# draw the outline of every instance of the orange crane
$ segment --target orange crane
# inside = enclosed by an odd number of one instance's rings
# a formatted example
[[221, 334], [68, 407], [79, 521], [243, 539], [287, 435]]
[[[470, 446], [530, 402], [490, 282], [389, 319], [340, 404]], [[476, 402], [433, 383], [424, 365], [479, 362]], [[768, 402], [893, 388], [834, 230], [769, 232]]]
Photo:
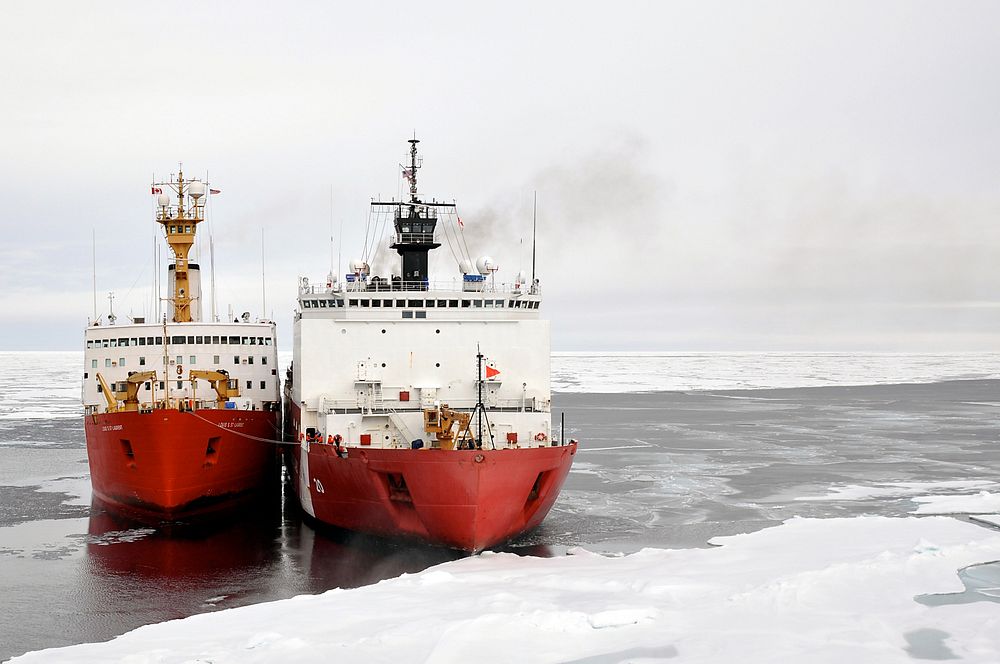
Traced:
[[473, 440], [469, 431], [469, 426], [471, 418], [471, 414], [448, 408], [448, 404], [442, 404], [437, 407], [424, 410], [424, 428], [427, 433], [434, 433], [441, 449], [450, 450], [455, 449], [456, 439], [456, 432], [452, 430], [458, 425], [459, 443]]
[[218, 370], [190, 370], [189, 377], [192, 383], [192, 390], [194, 394], [195, 384], [196, 379], [201, 379], [206, 380], [211, 384], [217, 395], [216, 399], [218, 408], [224, 408], [229, 398], [240, 396], [238, 380], [230, 379], [228, 373], [224, 370], [220, 369]]
[[126, 380], [116, 382], [110, 386], [99, 372], [97, 376], [102, 392], [107, 402], [107, 412], [135, 412], [139, 410], [138, 392], [141, 385], [147, 381], [156, 379], [156, 371], [148, 371], [144, 372], [130, 372]]

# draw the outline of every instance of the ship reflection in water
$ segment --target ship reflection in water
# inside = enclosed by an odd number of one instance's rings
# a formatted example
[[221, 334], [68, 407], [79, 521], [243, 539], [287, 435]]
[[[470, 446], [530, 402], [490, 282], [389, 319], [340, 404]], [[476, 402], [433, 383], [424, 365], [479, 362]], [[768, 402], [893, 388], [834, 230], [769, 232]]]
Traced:
[[[238, 515], [206, 523], [150, 526], [116, 515], [97, 500], [92, 505], [87, 541], [87, 578], [80, 585], [82, 598], [79, 617], [86, 640], [104, 640], [145, 624], [332, 589], [359, 587], [467, 556], [461, 552], [409, 543], [390, 541], [325, 527], [318, 529], [304, 522], [294, 503], [283, 501], [248, 506]], [[546, 547], [532, 547], [518, 552], [538, 556], [551, 555]]]

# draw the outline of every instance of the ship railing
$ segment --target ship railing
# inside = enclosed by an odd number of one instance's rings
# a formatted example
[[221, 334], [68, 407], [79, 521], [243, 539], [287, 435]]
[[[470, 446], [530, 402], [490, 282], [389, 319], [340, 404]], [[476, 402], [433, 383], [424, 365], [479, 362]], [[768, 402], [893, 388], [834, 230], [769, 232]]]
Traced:
[[392, 248], [393, 245], [400, 244], [433, 244], [435, 240], [433, 232], [400, 232], [392, 234], [388, 240], [388, 247]]
[[397, 278], [369, 277], [365, 275], [348, 274], [344, 282], [334, 284], [330, 282], [300, 285], [299, 290], [300, 297], [307, 295], [336, 295], [341, 293], [378, 292], [401, 292], [426, 291], [446, 293], [479, 292], [492, 294], [496, 293], [520, 295], [541, 295], [540, 285], [523, 282], [496, 282], [489, 278], [478, 280], [471, 280], [467, 278], [447, 280], [404, 280]]
[[[320, 409], [329, 414], [339, 411], [356, 411], [360, 409], [367, 413], [382, 415], [399, 414], [409, 412], [418, 412], [424, 409], [433, 407], [433, 403], [423, 403], [419, 401], [402, 401], [382, 398], [378, 400], [351, 398], [338, 399], [329, 397], [321, 397], [319, 404]], [[543, 412], [545, 402], [532, 396], [531, 398], [487, 399], [485, 404], [488, 410], [492, 409], [508, 411]], [[449, 407], [461, 410], [472, 410], [476, 405], [475, 397], [466, 399], [448, 399]]]

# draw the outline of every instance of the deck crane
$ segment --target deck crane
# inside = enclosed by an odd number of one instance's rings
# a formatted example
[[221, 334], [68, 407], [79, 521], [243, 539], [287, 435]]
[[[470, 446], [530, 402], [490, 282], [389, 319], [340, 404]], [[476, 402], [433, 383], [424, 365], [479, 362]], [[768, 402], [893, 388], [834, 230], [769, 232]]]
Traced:
[[[441, 449], [450, 450], [455, 448], [455, 435], [459, 433], [459, 442], [464, 443], [469, 436], [469, 426], [471, 418], [471, 414], [448, 408], [448, 404], [442, 404], [437, 407], [424, 410], [424, 428], [427, 433], [434, 433]], [[457, 424], [458, 432], [453, 431]]]
[[196, 379], [202, 379], [207, 381], [211, 384], [217, 395], [216, 399], [218, 408], [224, 408], [229, 398], [240, 396], [238, 380], [230, 379], [228, 373], [224, 370], [221, 369], [217, 370], [190, 370], [189, 377], [192, 383], [192, 389], [194, 390]]
[[126, 380], [116, 382], [109, 386], [101, 374], [96, 374], [107, 403], [107, 412], [138, 412], [139, 406], [138, 393], [141, 385], [147, 381], [156, 379], [156, 371], [146, 371], [144, 372], [130, 372]]

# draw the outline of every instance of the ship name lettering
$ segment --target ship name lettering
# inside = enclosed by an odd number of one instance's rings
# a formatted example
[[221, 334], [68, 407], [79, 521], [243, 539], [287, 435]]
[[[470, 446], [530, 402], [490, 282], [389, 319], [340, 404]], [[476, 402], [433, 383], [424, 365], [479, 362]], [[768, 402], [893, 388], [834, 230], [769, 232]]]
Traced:
[[102, 431], [105, 432], [122, 430], [124, 425], [118, 424], [115, 425], [106, 425], [102, 427]]

